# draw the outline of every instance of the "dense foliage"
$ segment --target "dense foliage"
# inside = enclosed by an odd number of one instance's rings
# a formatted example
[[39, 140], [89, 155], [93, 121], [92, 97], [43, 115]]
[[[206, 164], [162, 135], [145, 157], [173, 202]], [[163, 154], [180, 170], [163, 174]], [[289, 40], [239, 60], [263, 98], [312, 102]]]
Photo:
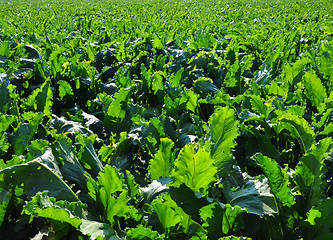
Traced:
[[333, 228], [332, 171], [333, 163], [333, 0], [252, 1], [204, 0], [173, 1], [131, 0], [98, 1], [55, 0], [14, 1], [0, 2], [0, 239], [252, 239], [331, 239]]

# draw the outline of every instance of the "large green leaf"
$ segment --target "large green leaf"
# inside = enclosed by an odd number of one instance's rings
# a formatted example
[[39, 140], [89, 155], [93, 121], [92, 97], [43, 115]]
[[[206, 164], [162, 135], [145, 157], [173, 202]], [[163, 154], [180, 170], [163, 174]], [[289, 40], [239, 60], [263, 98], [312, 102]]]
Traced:
[[126, 236], [134, 240], [149, 240], [149, 239], [153, 240], [158, 239], [162, 239], [157, 237], [159, 236], [159, 235], [157, 231], [154, 231], [150, 228], [145, 228], [144, 226], [140, 225], [139, 225], [135, 228], [131, 228], [126, 232]]
[[247, 208], [247, 212], [256, 214], [261, 215], [273, 215], [277, 213], [277, 208], [274, 196], [271, 192], [270, 186], [269, 186], [267, 178], [262, 177], [255, 180], [246, 179], [245, 183], [240, 190], [233, 191], [229, 184], [225, 184], [223, 188], [224, 195], [228, 203], [233, 206], [237, 205], [243, 208]]
[[272, 191], [277, 198], [281, 201], [283, 205], [290, 207], [294, 204], [295, 204], [294, 198], [292, 194], [291, 189], [288, 185], [290, 179], [286, 179], [283, 174], [280, 167], [277, 164], [277, 162], [270, 158], [262, 155], [263, 154], [259, 154], [255, 156], [256, 161], [258, 162], [264, 173], [267, 178], [268, 178]]
[[24, 120], [28, 121], [28, 123], [22, 123], [19, 127], [15, 133], [14, 144], [15, 155], [22, 155], [27, 148], [39, 125], [42, 119], [43, 115], [44, 114], [40, 113], [25, 112], [23, 115]]
[[69, 133], [74, 134], [77, 132], [84, 134], [90, 135], [92, 132], [81, 125], [80, 123], [72, 121], [69, 121], [62, 117], [59, 117], [61, 118], [55, 116], [55, 118], [50, 121], [49, 124], [53, 127], [60, 132], [65, 133]]
[[99, 193], [99, 197], [104, 207], [106, 214], [107, 219], [111, 225], [115, 222], [115, 217], [125, 217], [130, 210], [127, 204], [129, 200], [128, 195], [128, 191], [125, 189], [123, 175], [120, 175], [118, 171], [113, 167], [109, 165], [104, 167], [104, 171], [99, 174], [97, 178], [99, 182], [100, 186]]
[[223, 236], [223, 235], [233, 231], [236, 224], [236, 220], [237, 216], [247, 211], [242, 209], [238, 206], [234, 206], [234, 207], [229, 204], [224, 205], [220, 203], [215, 202], [200, 209], [200, 216], [203, 221], [203, 226], [207, 231], [209, 239], [218, 239]]
[[88, 236], [93, 240], [98, 239], [102, 240], [105, 239], [111, 240], [124, 239], [118, 237], [117, 233], [109, 224], [100, 222], [83, 219], [82, 218], [82, 223], [79, 228], [80, 232]]
[[85, 176], [85, 172], [82, 166], [73, 151], [70, 140], [64, 135], [58, 137], [56, 146], [54, 147], [57, 149], [58, 153], [56, 156], [61, 163], [60, 170], [65, 179], [71, 183], [75, 183], [76, 187], [80, 192], [80, 197], [85, 198], [88, 191], [86, 186], [87, 184], [87, 180]]
[[296, 87], [298, 82], [300, 82], [303, 74], [304, 68], [310, 62], [309, 58], [304, 57], [306, 58], [301, 58], [295, 62], [293, 66], [292, 66], [289, 64], [288, 63], [285, 67], [285, 78], [283, 79], [288, 85], [289, 89], [293, 91]]
[[171, 179], [164, 179], [154, 180], [146, 187], [140, 188], [142, 193], [143, 199], [143, 201], [149, 203], [153, 200], [159, 195], [167, 190], [169, 188], [165, 185], [171, 181]]
[[203, 77], [201, 77], [194, 81], [193, 88], [196, 93], [214, 93], [220, 90], [214, 85], [212, 80], [209, 78]]
[[282, 123], [282, 126], [281, 130], [286, 129], [292, 133], [294, 138], [296, 138], [299, 142], [305, 154], [305, 152], [310, 148], [312, 143], [313, 143], [315, 134], [313, 130], [305, 119], [298, 116], [294, 114], [288, 112], [284, 114], [283, 114], [281, 118], [279, 119]]
[[304, 74], [303, 78], [305, 89], [305, 94], [309, 101], [318, 109], [318, 108], [322, 102], [323, 103], [325, 98], [327, 98], [327, 95], [326, 90], [321, 81], [321, 80], [315, 73], [311, 72], [308, 72]]
[[54, 197], [58, 200], [78, 201], [79, 199], [67, 184], [51, 169], [46, 165], [41, 162], [51, 158], [50, 156], [51, 152], [48, 151], [38, 159], [29, 162], [25, 164], [16, 165], [4, 169], [0, 171], [0, 175], [2, 173], [7, 184], [14, 184], [23, 188], [28, 198], [32, 198], [34, 196], [39, 192], [48, 191], [50, 196]]
[[61, 80], [59, 82], [58, 80], [59, 88], [59, 95], [62, 100], [66, 95], [74, 95], [71, 85], [68, 82]]
[[272, 70], [270, 67], [269, 69], [265, 67], [265, 68], [259, 71], [258, 72], [255, 76], [255, 78], [254, 80], [256, 81], [258, 85], [266, 87], [264, 86], [268, 85], [272, 80]]
[[98, 173], [104, 170], [103, 166], [96, 153], [95, 149], [93, 145], [94, 137], [94, 135], [89, 136], [85, 135], [78, 135], [77, 134], [76, 139], [78, 141], [77, 145], [81, 145], [80, 154], [81, 152], [80, 160], [81, 164], [88, 169], [89, 169], [92, 176], [97, 177]]
[[27, 98], [26, 102], [26, 106], [33, 108], [28, 110], [34, 110], [39, 112], [43, 112], [45, 115], [50, 116], [51, 114], [52, 106], [53, 102], [52, 100], [53, 96], [52, 91], [50, 85], [50, 81], [45, 81], [40, 88], [38, 88], [32, 92], [32, 94]]
[[208, 192], [209, 184], [213, 182], [216, 178], [217, 169], [214, 164], [214, 160], [213, 160], [208, 152], [203, 148], [199, 146], [197, 151], [195, 145], [186, 145], [180, 153], [178, 157], [175, 162], [175, 168], [172, 175], [179, 183], [184, 183], [194, 191], [200, 192], [205, 194]]
[[324, 161], [327, 156], [332, 149], [332, 138], [325, 138], [315, 145], [312, 145], [311, 150], [301, 158], [295, 170], [294, 177], [297, 183], [300, 187], [300, 190], [305, 198], [307, 199], [307, 209], [309, 209], [313, 206], [316, 206], [324, 196], [322, 194], [324, 186], [325, 185], [322, 176], [324, 172]]
[[2, 41], [0, 45], [0, 55], [3, 56], [7, 56], [5, 57], [9, 56], [11, 48], [10, 45], [11, 45], [10, 41], [6, 40], [8, 41]]
[[0, 228], [5, 218], [6, 213], [10, 200], [11, 199], [13, 194], [10, 192], [7, 186], [8, 185], [4, 183], [6, 182], [0, 181]]
[[47, 218], [58, 221], [65, 222], [71, 225], [77, 229], [82, 223], [81, 219], [87, 218], [88, 212], [85, 205], [80, 202], [56, 201], [56, 199], [48, 196], [48, 192], [39, 192], [30, 200], [32, 201], [27, 202], [23, 209], [23, 213], [30, 215]]
[[[17, 119], [16, 116], [5, 115], [0, 113], [0, 154], [3, 153], [5, 153], [11, 145], [7, 140], [6, 136], [6, 132], [9, 127], [11, 126], [15, 119]], [[1, 165], [0, 168], [1, 170]]]
[[99, 182], [103, 187], [107, 197], [114, 193], [118, 191], [122, 191], [126, 190], [124, 186], [124, 181], [123, 177], [116, 168], [109, 165], [106, 165], [104, 169], [104, 172], [100, 172], [100, 173], [97, 178]]
[[181, 222], [181, 215], [171, 208], [168, 202], [164, 202], [160, 199], [155, 199], [152, 203], [152, 205], [155, 211], [164, 230], [164, 231], [168, 231], [171, 228], [175, 226], [179, 223]]
[[320, 202], [316, 208], [312, 208], [309, 212], [308, 219], [309, 221], [309, 217], [315, 212], [316, 212], [316, 216], [312, 218], [314, 218], [311, 222], [311, 226], [307, 227], [306, 231], [305, 232], [304, 239], [319, 239], [328, 240], [332, 238], [333, 215], [333, 200], [332, 198], [327, 201], [323, 202]]
[[172, 162], [172, 148], [174, 145], [173, 141], [167, 138], [162, 138], [161, 141], [159, 149], [155, 154], [153, 158], [153, 159], [150, 160], [150, 164], [148, 170], [150, 174], [151, 179], [153, 179], [157, 180], [161, 177], [168, 177], [171, 170]]
[[[127, 203], [129, 200], [127, 191], [123, 191], [119, 196], [120, 197], [112, 196], [108, 196], [107, 201], [106, 209], [107, 219], [110, 223], [112, 226], [114, 223], [116, 218], [118, 218], [125, 217], [129, 215], [130, 209]], [[105, 193], [101, 193], [101, 198], [104, 197]]]
[[181, 186], [177, 188], [175, 187], [171, 187], [168, 191], [172, 199], [176, 202], [178, 206], [182, 208], [185, 213], [192, 216], [196, 216], [196, 214], [198, 214], [200, 208], [204, 207], [204, 206], [209, 204], [209, 202], [206, 197], [202, 196], [200, 196], [194, 192], [188, 187], [184, 184], [181, 185]]
[[28, 215], [46, 218], [50, 220], [57, 221], [62, 224], [64, 223], [69, 224], [81, 232], [82, 234], [87, 235], [92, 239], [120, 239], [117, 235], [116, 231], [108, 224], [95, 221], [90, 219], [89, 213], [87, 209], [87, 206], [80, 202], [56, 201], [56, 199], [48, 196], [48, 192], [38, 192], [36, 196], [32, 198], [32, 200], [26, 203], [23, 209], [23, 213]]
[[224, 174], [229, 174], [235, 162], [232, 155], [231, 150], [233, 148], [236, 146], [235, 140], [239, 134], [238, 131], [238, 122], [235, 117], [235, 111], [227, 107], [225, 107], [218, 110], [210, 117], [209, 122], [209, 131], [208, 135], [211, 139], [214, 144], [212, 145], [211, 154], [218, 169], [220, 171]]
[[6, 113], [8, 106], [9, 102], [10, 104], [11, 99], [10, 97], [8, 88], [7, 88], [10, 83], [10, 82], [8, 79], [6, 74], [0, 74], [0, 113]]
[[107, 111], [107, 115], [112, 117], [112, 121], [121, 121], [124, 119], [126, 112], [127, 103], [131, 89], [120, 89], [119, 92], [114, 95], [114, 100], [109, 106]]

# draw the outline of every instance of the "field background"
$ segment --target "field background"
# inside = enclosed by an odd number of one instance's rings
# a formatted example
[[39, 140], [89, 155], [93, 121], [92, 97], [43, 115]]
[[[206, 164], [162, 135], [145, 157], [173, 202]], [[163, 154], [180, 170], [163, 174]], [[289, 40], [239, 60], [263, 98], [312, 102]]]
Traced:
[[86, 1], [71, 0], [55, 1], [42, 0], [28, 1], [0, 1], [0, 239], [324, 239], [331, 239], [333, 222], [332, 180], [333, 176], [333, 0], [299, 1], [228, 1], [224, 0], [206, 1], [150, 1], [146, 0]]

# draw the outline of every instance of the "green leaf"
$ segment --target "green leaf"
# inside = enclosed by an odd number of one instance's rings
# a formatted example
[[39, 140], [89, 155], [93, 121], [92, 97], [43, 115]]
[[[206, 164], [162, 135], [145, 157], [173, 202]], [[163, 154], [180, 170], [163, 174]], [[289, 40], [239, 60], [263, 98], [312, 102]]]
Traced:
[[4, 181], [0, 181], [0, 228], [5, 218], [6, 214], [8, 206], [9, 206], [10, 199], [11, 199], [13, 194], [9, 191], [7, 186]]
[[149, 239], [153, 240], [158, 239], [159, 234], [158, 233], [157, 231], [154, 231], [150, 228], [145, 228], [144, 226], [140, 225], [139, 225], [135, 228], [131, 228], [126, 232], [126, 236], [134, 240], [149, 240]]
[[[123, 175], [120, 175], [118, 171], [113, 167], [109, 165], [105, 166], [104, 171], [99, 174], [97, 178], [100, 185], [99, 193], [99, 197], [105, 209], [107, 218], [111, 225], [113, 225], [115, 221], [115, 217], [125, 217], [128, 212], [130, 211], [127, 203], [129, 199], [128, 196], [128, 191], [125, 189], [124, 184]], [[117, 196], [116, 192], [120, 192], [120, 196], [116, 197]]]
[[181, 220], [181, 216], [175, 211], [170, 207], [168, 202], [162, 202], [162, 200], [160, 199], [155, 199], [152, 203], [152, 205], [165, 232], [166, 232], [171, 228], [177, 225]]
[[[106, 207], [107, 219], [110, 223], [112, 226], [114, 223], [116, 218], [126, 217], [130, 211], [130, 209], [127, 203], [129, 200], [127, 191], [125, 191], [121, 193], [118, 198], [116, 198], [113, 196], [109, 196], [107, 200], [107, 205], [104, 207]], [[103, 197], [105, 193], [103, 194], [101, 194], [101, 198]]]
[[87, 45], [86, 50], [87, 53], [90, 61], [94, 61], [95, 60], [95, 56], [93, 47], [91, 45]]
[[82, 166], [78, 160], [72, 149], [71, 143], [69, 139], [64, 135], [59, 135], [56, 146], [58, 153], [59, 154], [55, 156], [59, 159], [57, 160], [62, 163], [60, 168], [61, 172], [65, 179], [69, 181], [70, 183], [74, 183], [76, 186], [80, 191], [80, 197], [85, 198], [88, 191], [86, 186], [87, 184], [87, 180], [85, 176], [85, 172]]
[[204, 148], [198, 147], [197, 152], [195, 149], [196, 146], [192, 145], [186, 145], [179, 154], [179, 155], [175, 162], [175, 168], [172, 175], [179, 183], [184, 183], [194, 191], [200, 192], [206, 194], [207, 194], [210, 183], [216, 179], [217, 168], [214, 166], [214, 162], [210, 155]]
[[[280, 131], [285, 128], [286, 129], [292, 133], [294, 137], [298, 140], [304, 152], [305, 153], [311, 146], [314, 140], [315, 133], [304, 118], [301, 118], [294, 114], [288, 112], [284, 114], [283, 114], [281, 118], [279, 119], [282, 123], [282, 129], [280, 129]], [[287, 125], [284, 124], [286, 123]]]
[[322, 176], [324, 172], [324, 161], [327, 156], [332, 149], [332, 138], [325, 138], [315, 145], [312, 145], [311, 150], [300, 159], [298, 164], [295, 169], [294, 177], [297, 183], [300, 187], [300, 189], [303, 195], [307, 200], [307, 209], [309, 209], [313, 206], [316, 206], [320, 200], [324, 197], [322, 194], [324, 186], [324, 181], [322, 180]]
[[214, 93], [220, 90], [214, 85], [212, 80], [209, 78], [203, 77], [199, 77], [195, 82], [194, 80], [193, 88], [196, 93], [201, 93], [199, 92], [206, 93]]
[[333, 214], [333, 198], [332, 198], [327, 201], [319, 203], [319, 204], [316, 208], [312, 208], [309, 213], [308, 218], [313, 218], [309, 221], [311, 221], [311, 226], [308, 227], [305, 232], [304, 239], [319, 239], [328, 240], [332, 238], [332, 234]]
[[195, 111], [198, 104], [198, 95], [194, 93], [194, 92], [190, 90], [186, 90], [185, 92], [184, 90], [184, 95], [182, 95], [182, 99], [184, 96], [186, 99], [186, 105], [187, 109], [188, 109], [193, 112], [197, 112]]
[[45, 81], [41, 87], [33, 91], [31, 95], [30, 94], [26, 101], [26, 105], [32, 107], [34, 111], [35, 110], [39, 112], [43, 112], [45, 115], [50, 116], [51, 114], [52, 107], [53, 101], [53, 96], [49, 81]]
[[271, 74], [272, 70], [270, 67], [268, 70], [265, 66], [265, 68], [259, 71], [258, 72], [255, 76], [255, 79], [254, 79], [257, 83], [259, 85], [264, 87], [272, 81], [272, 79]]
[[277, 207], [275, 201], [274, 196], [271, 192], [270, 186], [269, 186], [267, 178], [261, 177], [260, 179], [254, 180], [246, 179], [246, 181], [242, 188], [234, 191], [228, 184], [224, 184], [223, 189], [224, 195], [228, 203], [233, 206], [237, 205], [242, 208], [246, 208], [248, 213], [252, 213], [260, 215], [266, 215], [270, 216], [277, 213]]
[[35, 160], [43, 164], [49, 168], [54, 173], [61, 178], [62, 178], [62, 175], [57, 162], [52, 152], [51, 148], [47, 147], [46, 147], [41, 155], [36, 158]]
[[104, 189], [107, 197], [114, 193], [118, 191], [122, 191], [126, 190], [124, 186], [124, 181], [123, 177], [116, 168], [109, 165], [106, 165], [104, 168], [104, 172], [100, 172], [100, 173], [97, 178], [99, 183], [103, 186]]
[[77, 143], [75, 144], [80, 145], [81, 145], [81, 153], [80, 162], [84, 164], [85, 167], [88, 166], [91, 174], [95, 177], [99, 174], [98, 173], [104, 170], [103, 166], [96, 153], [95, 149], [93, 145], [94, 135], [89, 136], [85, 135], [77, 135], [76, 137]]
[[32, 59], [38, 59], [42, 60], [41, 56], [38, 50], [32, 45], [24, 45], [25, 50], [27, 54], [27, 58]]
[[238, 122], [235, 117], [235, 112], [227, 107], [223, 107], [216, 111], [210, 118], [208, 122], [209, 124], [209, 131], [208, 135], [213, 143], [211, 150], [211, 154], [219, 171], [225, 174], [229, 174], [235, 162], [232, 155], [231, 150], [233, 148], [236, 146], [235, 140], [239, 134], [238, 131]]
[[255, 95], [251, 95], [251, 99], [252, 109], [253, 109], [257, 112], [261, 114], [266, 118], [268, 118], [269, 113], [274, 109], [272, 108], [269, 109], [265, 104], [263, 99], [259, 96]]
[[67, 82], [63, 80], [59, 80], [58, 82], [59, 86], [59, 95], [61, 100], [67, 95], [74, 95], [71, 85]]
[[26, 112], [23, 116], [23, 118], [29, 123], [22, 123], [18, 129], [15, 134], [14, 142], [14, 146], [15, 154], [18, 155], [22, 155], [27, 148], [30, 143], [30, 141], [34, 135], [42, 119], [43, 115], [42, 113], [38, 113]]
[[127, 107], [127, 103], [131, 89], [125, 89], [123, 88], [119, 90], [119, 92], [114, 95], [114, 100], [109, 106], [107, 110], [107, 115], [112, 117], [112, 121], [116, 122], [118, 121], [122, 121], [125, 117], [126, 111], [125, 111]]
[[[158, 91], [163, 91], [165, 89], [163, 81], [163, 74], [161, 76], [160, 72], [156, 72], [153, 76], [154, 76], [152, 84], [152, 89], [154, 92], [155, 95]], [[162, 73], [164, 72], [161, 72]]]
[[141, 188], [142, 194], [144, 201], [144, 202], [149, 203], [154, 199], [160, 194], [166, 191], [169, 188], [165, 185], [171, 181], [171, 179], [161, 179], [158, 181], [154, 180], [146, 187]]
[[324, 99], [328, 97], [327, 96], [326, 90], [321, 81], [321, 80], [315, 73], [311, 72], [306, 72], [303, 77], [304, 84], [305, 88], [305, 95], [311, 103], [312, 104], [319, 110], [320, 103], [324, 103]]
[[305, 58], [301, 58], [296, 61], [293, 66], [292, 66], [288, 64], [285, 67], [285, 76], [284, 81], [289, 85], [289, 89], [292, 90], [296, 87], [297, 83], [301, 81], [301, 78], [304, 71], [304, 67], [308, 64], [310, 63], [310, 59], [306, 57]]
[[0, 45], [0, 55], [3, 56], [8, 57], [10, 53], [11, 47], [10, 48], [11, 43], [8, 41], [2, 41]]
[[55, 117], [55, 119], [52, 119], [49, 123], [50, 126], [55, 128], [57, 130], [62, 133], [70, 133], [74, 135], [75, 135], [76, 132], [89, 135], [93, 133], [92, 132], [84, 127], [79, 123], [78, 122], [70, 121], [67, 120], [63, 117]]
[[168, 177], [171, 170], [172, 164], [172, 149], [174, 145], [173, 141], [167, 138], [162, 138], [161, 141], [159, 149], [155, 154], [153, 158], [153, 159], [150, 160], [150, 164], [148, 170], [150, 174], [151, 179], [153, 179], [157, 180], [161, 177]]
[[215, 202], [200, 209], [200, 217], [202, 218], [203, 222], [202, 226], [207, 230], [209, 239], [219, 239], [222, 235], [227, 234], [232, 231], [233, 231], [235, 226], [237, 216], [246, 211], [241, 209], [238, 205], [233, 207], [229, 204], [223, 205], [220, 203]]
[[283, 174], [280, 167], [278, 166], [276, 161], [268, 157], [261, 155], [263, 154], [258, 154], [254, 157], [259, 164], [263, 171], [265, 175], [268, 179], [273, 193], [281, 202], [284, 206], [286, 206], [290, 207], [294, 204], [295, 204], [294, 198], [292, 194], [291, 189], [288, 185], [290, 179], [286, 179]]
[[179, 70], [174, 74], [172, 73], [169, 79], [170, 83], [171, 83], [171, 87], [178, 87], [180, 86], [180, 82], [182, 78], [182, 75], [184, 71], [184, 68], [182, 68]]
[[[0, 174], [4, 174], [4, 178], [7, 184], [13, 184], [19, 186], [23, 188], [28, 198], [32, 198], [34, 196], [39, 192], [48, 191], [50, 196], [54, 197], [58, 200], [78, 201], [79, 199], [67, 184], [56, 174], [49, 167], [42, 163], [36, 160], [34, 160], [24, 164], [17, 165], [10, 167], [6, 168], [0, 171]], [[45, 157], [44, 155], [40, 158], [47, 158], [49, 153], [47, 152]]]
[[132, 198], [138, 194], [140, 193], [139, 186], [140, 185], [136, 184], [134, 177], [130, 172], [131, 171], [126, 170], [126, 177], [127, 185], [129, 192], [130, 197]]
[[168, 191], [172, 199], [176, 202], [178, 206], [182, 208], [185, 213], [192, 216], [196, 216], [196, 214], [198, 214], [200, 208], [204, 207], [204, 206], [209, 204], [208, 199], [202, 196], [199, 196], [188, 187], [184, 184], [182, 184], [179, 188], [173, 187], [171, 187]]
[[44, 191], [45, 192], [39, 192], [33, 197], [31, 201], [27, 202], [23, 209], [23, 213], [30, 215], [47, 218], [58, 221], [65, 222], [71, 225], [75, 228], [78, 228], [81, 224], [83, 219], [87, 218], [88, 212], [84, 203], [78, 202], [58, 201], [54, 198], [48, 196], [48, 192]]
[[8, 79], [6, 74], [0, 74], [0, 113], [6, 113], [8, 106], [11, 100], [8, 88], [8, 86], [10, 83], [10, 81]]
[[122, 239], [117, 236], [117, 233], [109, 224], [100, 222], [83, 219], [81, 219], [82, 223], [79, 228], [80, 232], [90, 237], [90, 239], [106, 239], [111, 240]]
[[322, 216], [321, 212], [313, 207], [312, 207], [308, 213], [307, 212], [307, 217], [306, 221], [308, 222], [312, 225], [316, 225], [315, 219], [318, 218], [320, 218]]
[[[5, 153], [11, 145], [7, 140], [6, 135], [6, 133], [5, 133], [7, 130], [17, 118], [15, 117], [17, 116], [3, 115], [0, 114], [0, 154], [3, 153]], [[1, 165], [0, 168], [1, 170]]]

